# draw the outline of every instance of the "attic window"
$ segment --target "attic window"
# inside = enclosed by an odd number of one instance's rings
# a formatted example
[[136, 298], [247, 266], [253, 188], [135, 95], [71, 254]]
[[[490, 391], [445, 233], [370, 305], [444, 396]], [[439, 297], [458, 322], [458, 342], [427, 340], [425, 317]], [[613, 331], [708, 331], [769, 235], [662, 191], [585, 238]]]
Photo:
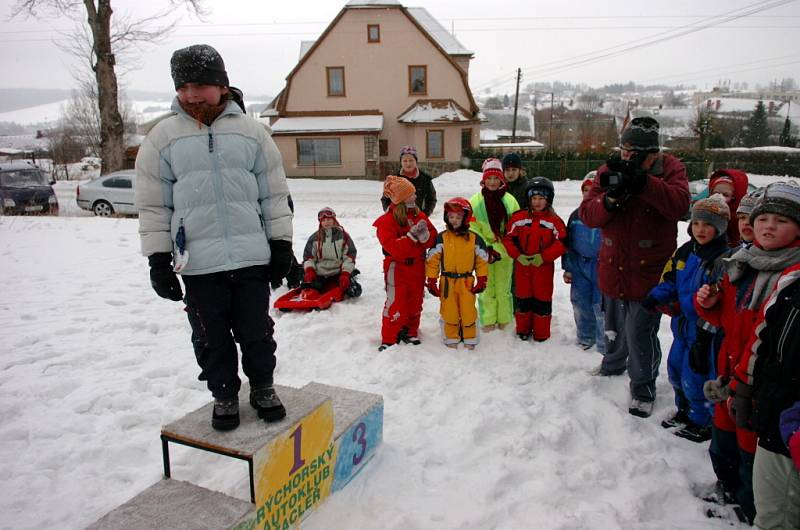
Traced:
[[372, 43], [376, 43], [380, 42], [380, 25], [368, 25], [368, 42]]
[[413, 65], [408, 67], [409, 73], [409, 95], [427, 95], [427, 66], [423, 65]]
[[345, 78], [344, 67], [326, 67], [327, 79], [327, 92], [328, 96], [345, 96]]

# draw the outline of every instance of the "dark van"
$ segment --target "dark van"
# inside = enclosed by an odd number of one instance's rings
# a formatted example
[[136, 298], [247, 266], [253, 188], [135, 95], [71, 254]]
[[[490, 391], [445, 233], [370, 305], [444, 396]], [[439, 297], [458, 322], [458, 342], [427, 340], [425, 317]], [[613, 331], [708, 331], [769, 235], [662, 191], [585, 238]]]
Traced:
[[50, 181], [44, 171], [29, 161], [11, 161], [9, 162], [0, 162], [0, 214], [5, 215], [41, 214], [58, 215], [58, 202]]

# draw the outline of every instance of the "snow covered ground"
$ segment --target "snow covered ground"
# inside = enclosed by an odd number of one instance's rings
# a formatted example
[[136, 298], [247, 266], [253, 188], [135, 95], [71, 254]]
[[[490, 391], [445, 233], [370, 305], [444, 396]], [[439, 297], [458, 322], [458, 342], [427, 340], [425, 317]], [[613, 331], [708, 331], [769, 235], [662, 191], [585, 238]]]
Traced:
[[[437, 301], [426, 295], [421, 330], [422, 346], [399, 346], [377, 353], [383, 293], [380, 250], [371, 223], [379, 214], [379, 182], [291, 180], [296, 209], [294, 249], [299, 256], [321, 206], [332, 206], [356, 243], [364, 295], [333, 306], [329, 311], [306, 314], [274, 313], [278, 351], [277, 383], [297, 387], [313, 381], [382, 394], [385, 400], [384, 441], [375, 458], [348, 487], [331, 498], [303, 524], [304, 528], [464, 529], [727, 528], [738, 523], [707, 519], [694, 491], [711, 486], [714, 479], [705, 444], [699, 445], [677, 438], [658, 424], [673, 412], [672, 393], [666, 377], [666, 355], [671, 341], [666, 317], [662, 321], [660, 337], [664, 353], [655, 411], [649, 420], [628, 415], [628, 377], [597, 378], [586, 373], [600, 362], [599, 353], [577, 349], [568, 291], [557, 272], [552, 339], [544, 343], [520, 343], [511, 328], [484, 334], [476, 351], [446, 349], [440, 342]], [[4, 276], [0, 318], [0, 446], [0, 528], [82, 528], [161, 478], [160, 428], [211, 399], [198, 377], [182, 305], [157, 298], [149, 286], [146, 260], [138, 254], [137, 219], [95, 218], [68, 206], [74, 185], [58, 186], [62, 217], [0, 217], [0, 267]], [[243, 462], [173, 445], [172, 476], [249, 500], [247, 468]], [[450, 197], [472, 195], [478, 188], [479, 174], [461, 170], [435, 180], [440, 204], [432, 219], [441, 228], [441, 204]], [[556, 209], [565, 220], [579, 202], [579, 182], [556, 183]]]

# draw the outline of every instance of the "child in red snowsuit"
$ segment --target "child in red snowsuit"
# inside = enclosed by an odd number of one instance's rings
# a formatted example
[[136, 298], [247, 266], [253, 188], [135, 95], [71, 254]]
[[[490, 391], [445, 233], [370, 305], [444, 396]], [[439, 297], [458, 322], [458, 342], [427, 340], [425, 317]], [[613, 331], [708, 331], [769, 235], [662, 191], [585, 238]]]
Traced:
[[400, 342], [416, 345], [420, 344], [418, 333], [425, 282], [425, 265], [426, 251], [433, 246], [437, 233], [435, 228], [424, 213], [417, 208], [414, 185], [404, 178], [391, 175], [386, 178], [384, 186], [384, 196], [389, 198], [391, 203], [387, 211], [373, 223], [377, 230], [377, 236], [384, 253], [383, 268], [387, 298], [383, 310], [380, 351]]
[[543, 176], [531, 179], [527, 187], [528, 207], [513, 214], [509, 222], [510, 228], [502, 241], [509, 255], [514, 261], [514, 283], [516, 332], [524, 342], [532, 336], [537, 341], [545, 341], [550, 337], [554, 268], [554, 262], [567, 251], [563, 243], [567, 233], [564, 222], [553, 210], [552, 205], [554, 190], [552, 182]]

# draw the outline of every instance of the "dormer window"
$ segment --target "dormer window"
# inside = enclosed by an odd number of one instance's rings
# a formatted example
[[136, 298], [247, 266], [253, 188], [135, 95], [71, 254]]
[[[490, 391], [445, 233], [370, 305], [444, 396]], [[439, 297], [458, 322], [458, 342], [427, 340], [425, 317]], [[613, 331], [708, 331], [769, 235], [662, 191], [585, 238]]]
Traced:
[[336, 96], [341, 97], [345, 96], [345, 80], [344, 67], [326, 67], [327, 77], [327, 92], [328, 96]]
[[368, 43], [376, 43], [380, 42], [380, 26], [376, 24], [376, 25], [367, 25]]
[[409, 95], [427, 95], [427, 66], [423, 65], [413, 65], [408, 67], [409, 73]]

